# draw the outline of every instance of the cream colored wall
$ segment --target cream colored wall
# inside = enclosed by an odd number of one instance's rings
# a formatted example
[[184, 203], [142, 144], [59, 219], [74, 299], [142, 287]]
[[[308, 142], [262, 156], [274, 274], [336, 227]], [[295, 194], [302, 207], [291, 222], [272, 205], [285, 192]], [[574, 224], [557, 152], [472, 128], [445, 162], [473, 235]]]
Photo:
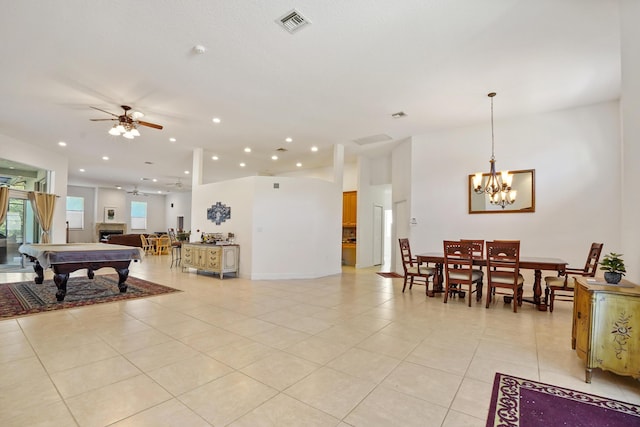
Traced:
[[637, 187], [640, 182], [640, 119], [640, 78], [640, 32], [640, 28], [637, 24], [637, 19], [640, 14], [640, 3], [636, 0], [621, 0], [621, 9], [622, 83], [621, 100], [623, 147], [621, 155], [622, 159], [622, 221], [622, 243], [620, 252], [623, 252], [627, 271], [627, 279], [636, 283], [640, 283], [640, 223], [637, 218], [640, 211], [640, 192]]
[[583, 266], [590, 242], [605, 242], [604, 251], [621, 251], [620, 192], [621, 149], [618, 102], [609, 102], [586, 107], [495, 122], [497, 169], [536, 169], [536, 213], [469, 215], [467, 203], [468, 175], [477, 171], [488, 172], [491, 143], [486, 124], [415, 136], [412, 140], [411, 215], [418, 220], [409, 233], [413, 245], [418, 251], [441, 251], [443, 239], [475, 238], [486, 239], [519, 239], [522, 243], [522, 254], [530, 256], [562, 257], [572, 265]]

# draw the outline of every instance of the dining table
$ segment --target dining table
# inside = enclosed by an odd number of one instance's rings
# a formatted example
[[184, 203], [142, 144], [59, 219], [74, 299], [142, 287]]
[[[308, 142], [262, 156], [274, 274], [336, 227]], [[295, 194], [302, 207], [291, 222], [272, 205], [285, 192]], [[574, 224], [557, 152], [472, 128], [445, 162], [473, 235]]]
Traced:
[[[532, 303], [541, 311], [547, 311], [547, 301], [546, 294], [543, 299], [541, 282], [542, 278], [542, 271], [556, 271], [559, 276], [564, 276], [566, 267], [568, 263], [562, 259], [546, 257], [520, 257], [519, 262], [520, 269], [525, 269], [534, 270], [533, 298], [523, 298], [524, 302]], [[441, 252], [430, 252], [416, 255], [417, 264], [428, 263], [433, 263], [436, 267], [436, 271], [433, 282], [433, 291], [428, 292], [429, 296], [434, 297], [435, 293], [444, 292], [443, 284], [444, 280], [443, 275], [444, 254]], [[488, 261], [483, 258], [474, 258], [473, 264], [482, 267], [486, 267]]]

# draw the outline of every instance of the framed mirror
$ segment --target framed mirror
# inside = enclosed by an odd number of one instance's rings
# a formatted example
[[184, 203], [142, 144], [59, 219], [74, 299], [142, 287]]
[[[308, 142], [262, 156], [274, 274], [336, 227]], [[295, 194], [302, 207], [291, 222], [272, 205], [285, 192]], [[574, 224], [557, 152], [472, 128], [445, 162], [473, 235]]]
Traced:
[[[508, 171], [512, 176], [511, 189], [516, 191], [516, 195], [515, 200], [512, 204], [508, 203], [503, 206], [499, 204], [491, 203], [491, 198], [489, 194], [485, 193], [477, 194], [474, 189], [474, 179], [475, 175], [469, 175], [468, 184], [468, 198], [469, 214], [500, 213], [526, 213], [535, 212], [535, 172], [533, 168], [528, 170], [524, 170]], [[486, 185], [489, 175], [488, 173], [482, 175], [482, 187]]]

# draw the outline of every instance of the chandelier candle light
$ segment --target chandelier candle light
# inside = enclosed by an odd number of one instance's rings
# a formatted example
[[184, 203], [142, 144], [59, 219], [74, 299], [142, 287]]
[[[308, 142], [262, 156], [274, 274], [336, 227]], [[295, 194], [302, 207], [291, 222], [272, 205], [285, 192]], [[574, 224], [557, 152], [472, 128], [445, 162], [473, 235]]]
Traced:
[[491, 204], [499, 205], [504, 209], [506, 205], [513, 204], [516, 199], [516, 191], [511, 189], [513, 175], [506, 171], [501, 171], [499, 175], [496, 172], [494, 149], [494, 135], [493, 112], [493, 98], [497, 95], [494, 91], [488, 94], [491, 100], [491, 130], [492, 152], [490, 160], [490, 171], [485, 185], [483, 187], [483, 174], [480, 172], [476, 173], [473, 179], [474, 190], [477, 194], [481, 194], [485, 193], [489, 195], [489, 199]]

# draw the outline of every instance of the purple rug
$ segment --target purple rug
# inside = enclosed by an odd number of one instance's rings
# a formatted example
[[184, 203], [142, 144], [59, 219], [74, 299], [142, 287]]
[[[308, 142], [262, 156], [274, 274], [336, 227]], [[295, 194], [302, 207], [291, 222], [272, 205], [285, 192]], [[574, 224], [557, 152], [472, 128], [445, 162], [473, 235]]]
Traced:
[[521, 427], [576, 426], [585, 427], [623, 427], [640, 426], [640, 406], [573, 390], [498, 373], [496, 373], [489, 413], [486, 426]]

